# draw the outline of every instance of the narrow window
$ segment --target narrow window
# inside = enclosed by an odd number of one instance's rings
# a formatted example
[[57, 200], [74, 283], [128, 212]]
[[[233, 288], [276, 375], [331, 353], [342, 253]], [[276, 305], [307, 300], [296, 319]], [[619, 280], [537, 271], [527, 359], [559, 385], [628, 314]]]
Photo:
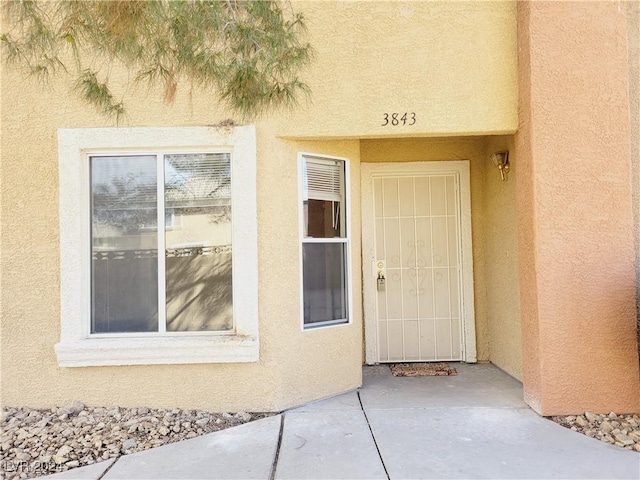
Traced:
[[302, 278], [303, 300], [303, 325], [307, 328], [344, 323], [349, 323], [348, 306], [348, 243], [346, 211], [345, 160], [322, 158], [304, 155], [302, 159], [303, 190], [302, 201]]

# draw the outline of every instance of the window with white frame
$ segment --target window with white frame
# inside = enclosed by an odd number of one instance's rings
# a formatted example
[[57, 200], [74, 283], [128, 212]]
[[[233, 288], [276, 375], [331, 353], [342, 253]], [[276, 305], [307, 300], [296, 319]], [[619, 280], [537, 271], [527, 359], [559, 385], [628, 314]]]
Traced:
[[[255, 133], [253, 127], [237, 127], [231, 132], [221, 132], [207, 127], [171, 128], [64, 129], [59, 132], [61, 258], [61, 342], [55, 346], [59, 364], [65, 366], [258, 361], [257, 279], [257, 240], [255, 186]], [[243, 302], [234, 302], [240, 288]]]
[[303, 325], [305, 329], [323, 326], [350, 323], [349, 289], [349, 242], [347, 212], [346, 160], [305, 154], [300, 154], [302, 185], [301, 224], [302, 300], [302, 311]]

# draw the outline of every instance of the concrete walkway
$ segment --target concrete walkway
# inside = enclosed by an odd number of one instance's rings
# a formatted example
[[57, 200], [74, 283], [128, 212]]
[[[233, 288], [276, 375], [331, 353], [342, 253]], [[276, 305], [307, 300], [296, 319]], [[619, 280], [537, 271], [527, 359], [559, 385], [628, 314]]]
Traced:
[[491, 365], [455, 364], [460, 375], [448, 377], [394, 378], [386, 366], [364, 367], [364, 386], [359, 390], [287, 411], [283, 414], [207, 435], [47, 477], [53, 479], [389, 479], [447, 478], [599, 478], [640, 479], [640, 454], [614, 447], [571, 431], [536, 415], [523, 403], [521, 384]]

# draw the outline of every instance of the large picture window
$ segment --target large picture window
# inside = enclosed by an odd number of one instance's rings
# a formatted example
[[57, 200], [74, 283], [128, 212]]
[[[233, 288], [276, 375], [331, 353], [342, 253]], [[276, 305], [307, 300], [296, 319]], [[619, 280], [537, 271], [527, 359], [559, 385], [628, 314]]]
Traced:
[[336, 159], [303, 154], [300, 158], [302, 180], [301, 233], [302, 281], [302, 311], [304, 328], [308, 328], [349, 323], [349, 270], [349, 245], [347, 215], [346, 160]]
[[91, 334], [112, 333], [227, 331], [233, 330], [232, 297], [231, 161], [231, 153], [178, 153], [168, 154], [90, 156], [92, 253], [91, 280]]
[[226, 132], [207, 127], [64, 129], [58, 131], [60, 197], [60, 260], [61, 340], [55, 347], [59, 365], [66, 367], [177, 363], [248, 362], [258, 361], [256, 166], [255, 128], [243, 125]]

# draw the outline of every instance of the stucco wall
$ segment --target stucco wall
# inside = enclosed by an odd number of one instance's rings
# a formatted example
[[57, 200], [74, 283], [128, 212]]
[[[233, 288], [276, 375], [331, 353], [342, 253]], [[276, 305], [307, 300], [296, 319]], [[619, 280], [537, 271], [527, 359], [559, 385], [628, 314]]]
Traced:
[[622, 4], [610, 2], [518, 2], [519, 46], [520, 128], [516, 136], [518, 155], [517, 193], [519, 216], [519, 260], [522, 318], [525, 400], [540, 413], [550, 415], [590, 411], [638, 411], [640, 404], [635, 302], [636, 286], [631, 185], [627, 20]]
[[484, 161], [484, 142], [483, 138], [461, 137], [457, 138], [434, 139], [430, 138], [361, 140], [361, 162], [402, 162], [423, 161], [470, 160], [471, 189], [472, 231], [474, 274], [474, 298], [475, 304], [477, 357], [478, 361], [486, 361], [490, 360], [489, 339], [489, 326], [487, 318], [487, 307], [485, 291], [486, 264], [485, 245], [485, 224], [484, 220], [485, 210], [483, 203]]
[[627, 2], [627, 20], [628, 42], [629, 74], [630, 129], [631, 143], [632, 182], [634, 213], [634, 225], [636, 256], [636, 299], [638, 334], [639, 348], [640, 346], [640, 2]]
[[[259, 285], [259, 304], [261, 325], [268, 325], [273, 337], [269, 342], [261, 342], [261, 351], [270, 356], [275, 354], [278, 360], [272, 365], [276, 382], [269, 387], [274, 389], [274, 405], [279, 410], [317, 398], [328, 396], [333, 392], [345, 391], [361, 384], [362, 345], [362, 325], [360, 237], [360, 197], [359, 142], [351, 140], [341, 141], [278, 141], [268, 128], [259, 129], [259, 150], [264, 153], [259, 171], [258, 204], [260, 272]], [[314, 153], [344, 157], [350, 160], [351, 194], [350, 218], [352, 237], [352, 248], [353, 324], [300, 332], [300, 313], [298, 243], [298, 195], [298, 169], [295, 160], [298, 152]]]
[[[298, 188], [296, 153], [301, 150], [344, 156], [352, 161], [352, 175], [358, 176], [358, 142], [316, 142], [301, 144], [276, 139], [266, 126], [258, 126], [258, 198], [260, 346], [261, 357], [259, 363], [114, 367], [58, 368], [52, 345], [60, 341], [58, 267], [59, 255], [58, 234], [56, 126], [83, 127], [100, 125], [103, 121], [72, 102], [59, 108], [49, 108], [52, 97], [35, 96], [29, 110], [47, 112], [42, 115], [24, 118], [20, 102], [12, 103], [3, 96], [2, 178], [11, 180], [2, 191], [2, 280], [2, 404], [41, 406], [63, 403], [75, 398], [97, 405], [134, 405], [176, 406], [222, 410], [276, 410], [359, 386], [361, 379], [361, 346], [362, 330], [359, 302], [355, 302], [353, 325], [308, 332], [300, 332], [297, 220]], [[355, 201], [353, 257], [354, 298], [359, 299], [359, 215]], [[175, 122], [183, 125], [213, 123], [207, 112], [192, 114], [184, 104], [176, 108]], [[132, 118], [132, 123], [146, 123], [144, 119], [162, 118], [166, 107], [150, 99], [144, 117]], [[359, 185], [356, 181], [351, 196], [359, 199]], [[6, 119], [17, 118], [17, 125]]]
[[[516, 42], [515, 2], [443, 1], [300, 1], [292, 4], [305, 12], [310, 40], [316, 51], [316, 61], [306, 77], [313, 93], [310, 101], [278, 123], [277, 132], [282, 135], [306, 137], [329, 136], [385, 136], [513, 133], [517, 127]], [[384, 112], [416, 112], [416, 124], [411, 126], [382, 126]]]
[[[22, 96], [24, 84], [19, 75], [8, 73], [3, 79], [2, 110], [2, 257], [2, 404], [41, 406], [63, 403], [75, 398], [97, 405], [129, 405], [176, 406], [222, 410], [277, 410], [312, 399], [357, 387], [360, 383], [362, 330], [359, 302], [354, 302], [354, 325], [309, 332], [300, 332], [297, 218], [298, 188], [296, 153], [301, 150], [344, 156], [352, 161], [352, 174], [358, 179], [358, 141], [299, 143], [277, 139], [266, 123], [258, 125], [258, 178], [260, 362], [245, 364], [175, 365], [114, 367], [58, 368], [53, 347], [60, 340], [58, 198], [56, 128], [90, 127], [110, 124], [73, 99], [48, 90], [30, 89]], [[129, 114], [129, 123], [137, 125], [199, 125], [215, 123], [226, 117], [224, 112], [210, 112], [205, 100], [179, 96], [174, 107], [164, 106], [152, 92], [142, 105], [134, 104]], [[354, 298], [359, 299], [359, 217], [356, 200], [352, 227], [355, 237], [353, 245]], [[352, 198], [359, 199], [359, 182], [354, 182]]]
[[[56, 80], [44, 87], [12, 69], [2, 68], [1, 125], [0, 206], [1, 330], [2, 403], [48, 406], [78, 398], [89, 404], [169, 406], [223, 410], [275, 410], [356, 387], [361, 382], [362, 342], [360, 271], [359, 155], [362, 146], [372, 160], [386, 141], [358, 143], [357, 137], [458, 135], [474, 133], [514, 132], [516, 125], [516, 84], [515, 5], [511, 2], [302, 2], [294, 4], [305, 12], [317, 59], [305, 74], [312, 90], [311, 100], [293, 112], [283, 112], [258, 122], [258, 199], [260, 362], [256, 363], [118, 367], [59, 368], [52, 348], [60, 339], [59, 239], [57, 129], [113, 126], [113, 121], [100, 117], [75, 98], [66, 82]], [[301, 150], [343, 156], [351, 160], [352, 228], [354, 325], [306, 332], [300, 332], [297, 211], [298, 207], [296, 153]], [[233, 116], [219, 107], [210, 95], [197, 89], [179, 88], [173, 105], [162, 104], [162, 92], [132, 85], [125, 97], [128, 109], [126, 126], [179, 126], [212, 125]], [[470, 158], [472, 165], [475, 236], [482, 235], [481, 174], [473, 159], [482, 153], [482, 142], [471, 139], [436, 142], [434, 150], [424, 149], [426, 140], [409, 141], [403, 149], [405, 157], [417, 159]], [[479, 359], [489, 359], [489, 344], [484, 295], [476, 295]], [[416, 112], [418, 122], [412, 127], [382, 128], [383, 112]], [[475, 240], [476, 280], [483, 277], [483, 241]], [[114, 69], [111, 79], [126, 79], [126, 72]], [[354, 140], [321, 140], [348, 136]], [[116, 89], [116, 97], [127, 89]]]
[[[486, 137], [484, 154], [483, 201], [483, 219], [485, 267], [484, 287], [486, 294], [486, 312], [490, 342], [490, 361], [516, 378], [522, 380], [522, 350], [520, 313], [520, 298], [518, 268], [518, 225], [516, 199], [516, 176], [519, 172], [513, 136]], [[489, 159], [490, 155], [501, 150], [509, 150], [510, 169], [506, 181], [502, 181], [498, 170]]]

